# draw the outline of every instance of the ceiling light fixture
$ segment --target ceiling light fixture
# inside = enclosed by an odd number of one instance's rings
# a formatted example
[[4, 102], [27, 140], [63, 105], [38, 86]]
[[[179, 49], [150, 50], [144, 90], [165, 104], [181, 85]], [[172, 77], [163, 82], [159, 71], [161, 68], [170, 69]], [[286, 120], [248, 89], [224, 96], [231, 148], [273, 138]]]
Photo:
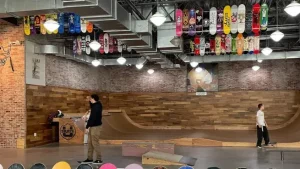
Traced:
[[143, 68], [143, 64], [136, 64], [136, 68], [140, 70], [141, 69]]
[[258, 63], [262, 63], [264, 61], [262, 60], [257, 60]]
[[93, 41], [89, 43], [89, 47], [94, 51], [96, 51], [101, 47], [100, 43], [95, 40], [93, 40]]
[[126, 59], [122, 56], [122, 52], [121, 50], [121, 55], [117, 60], [118, 63], [122, 65], [126, 63]]
[[[164, 15], [157, 11], [154, 15], [151, 16], [150, 21], [156, 26], [160, 26], [166, 21], [166, 17]], [[157, 0], [157, 4], [156, 6], [158, 11], [158, 5], [159, 7], [158, 0]]]
[[154, 70], [153, 69], [149, 69], [147, 72], [150, 74], [153, 74], [154, 72]]
[[260, 68], [260, 67], [256, 65], [257, 66], [253, 66], [252, 68], [254, 71], [258, 71]]
[[200, 73], [202, 70], [202, 68], [200, 67], [198, 67], [194, 70], [198, 73]]
[[278, 5], [278, 1], [276, 1], [276, 5], [277, 17], [277, 30], [270, 35], [271, 39], [276, 42], [279, 42], [284, 36], [284, 34], [280, 31], [278, 29], [278, 10], [279, 12]]
[[198, 66], [198, 62], [192, 61], [194, 62], [190, 62], [190, 65], [194, 68]]
[[100, 65], [100, 61], [96, 59], [92, 61], [92, 65], [96, 67], [98, 67]]
[[59, 24], [58, 22], [53, 20], [54, 19], [49, 19], [51, 20], [47, 20], [44, 24], [44, 26], [49, 32], [53, 32], [58, 29], [60, 25]]
[[300, 12], [300, 4], [296, 1], [292, 1], [290, 4], [285, 7], [284, 11], [288, 14], [293, 17], [297, 16]]
[[262, 49], [262, 53], [266, 56], [270, 55], [271, 54], [273, 50], [271, 48], [267, 47], [266, 47]]

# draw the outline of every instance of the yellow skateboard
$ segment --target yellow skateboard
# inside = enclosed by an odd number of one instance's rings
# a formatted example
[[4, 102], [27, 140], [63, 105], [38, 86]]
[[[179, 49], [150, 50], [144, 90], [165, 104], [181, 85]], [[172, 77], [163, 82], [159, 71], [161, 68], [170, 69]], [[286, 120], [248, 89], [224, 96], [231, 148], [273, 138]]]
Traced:
[[26, 35], [30, 35], [30, 21], [29, 16], [25, 16], [24, 19], [24, 32]]
[[223, 14], [223, 30], [225, 34], [229, 34], [231, 30], [230, 31], [231, 16], [231, 8], [228, 4], [227, 6], [225, 6]]
[[46, 16], [44, 15], [40, 15], [40, 28], [41, 34], [44, 34], [45, 36], [46, 32], [46, 27], [45, 29], [44, 24], [46, 21]]
[[[59, 21], [57, 19], [57, 14], [51, 14], [51, 18], [55, 21]], [[58, 32], [58, 29], [57, 29], [52, 32], [55, 34], [59, 33]]]

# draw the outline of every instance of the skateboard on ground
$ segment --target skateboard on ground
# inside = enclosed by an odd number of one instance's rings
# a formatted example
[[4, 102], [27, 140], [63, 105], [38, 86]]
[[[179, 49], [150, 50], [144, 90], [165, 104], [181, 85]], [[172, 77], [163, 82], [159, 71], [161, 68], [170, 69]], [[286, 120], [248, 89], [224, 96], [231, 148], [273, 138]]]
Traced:
[[87, 29], [87, 25], [86, 27], [87, 21], [81, 18], [80, 20], [81, 24], [80, 22], [81, 31], [82, 33], [86, 33]]
[[215, 45], [216, 41], [215, 43], [215, 37], [211, 37], [210, 40], [210, 52], [213, 54], [215, 54]]
[[244, 4], [240, 4], [242, 5], [239, 5], [238, 10], [238, 32], [240, 33], [244, 33], [245, 29], [245, 18], [246, 8]]
[[249, 38], [247, 34], [248, 33], [245, 33], [243, 34], [244, 38], [244, 42], [243, 53], [246, 54], [247, 54], [249, 49], [248, 50], [249, 46], [248, 44]]
[[216, 55], [220, 55], [221, 53], [221, 37], [218, 33], [215, 38], [215, 51]]
[[105, 33], [104, 36], [104, 51], [106, 54], [109, 53], [109, 37], [108, 33]]
[[88, 33], [92, 33], [93, 31], [93, 23], [88, 21], [87, 24], [87, 31]]
[[183, 11], [180, 9], [176, 9], [176, 36], [180, 37], [182, 35], [183, 31], [182, 29], [183, 25]]
[[189, 28], [188, 35], [190, 36], [194, 36], [196, 33], [196, 14], [195, 9], [191, 9], [189, 12]]
[[253, 54], [254, 52], [254, 37], [251, 35], [249, 35], [248, 38], [248, 52], [249, 54]]
[[253, 6], [252, 13], [252, 31], [255, 35], [259, 35], [260, 31], [260, 5], [257, 3], [256, 2]]
[[75, 32], [75, 14], [74, 13], [70, 13], [69, 16], [69, 21], [68, 24], [69, 22], [68, 28], [69, 26], [69, 33], [74, 34]]
[[24, 31], [25, 35], [30, 35], [31, 32], [30, 27], [30, 20], [29, 16], [24, 16], [23, 20], [24, 18]]
[[74, 22], [75, 28], [75, 33], [80, 33], [81, 31], [81, 20], [79, 15], [77, 14], [75, 14]]
[[226, 35], [223, 33], [221, 36], [221, 53], [224, 54], [226, 53], [226, 44], [225, 43]]
[[82, 53], [85, 54], [86, 52], [86, 36], [81, 36], [81, 45]]
[[109, 53], [113, 53], [114, 50], [113, 37], [110, 36], [109, 39]]
[[254, 38], [254, 54], [259, 54], [260, 52], [260, 39], [259, 35], [255, 35]]
[[76, 55], [77, 53], [77, 38], [74, 38], [73, 41], [73, 54]]
[[83, 54], [82, 53], [81, 45], [82, 46], [81, 40], [81, 36], [77, 36], [77, 54], [79, 55]]
[[232, 40], [231, 45], [232, 43], [231, 48], [232, 46], [231, 53], [233, 54], [237, 54], [237, 50], [236, 45], [237, 41], [236, 40], [237, 35], [235, 34], [232, 35]]
[[235, 5], [234, 4], [231, 8], [231, 25], [230, 23], [231, 29], [231, 33], [233, 34], [237, 33], [238, 27], [238, 7]]
[[205, 55], [205, 39], [202, 35], [200, 38], [200, 55], [203, 56]]
[[232, 38], [230, 34], [228, 34], [227, 36], [226, 34], [225, 42], [226, 50], [225, 48], [226, 52], [227, 53], [229, 53], [227, 54], [231, 53], [231, 50], [232, 46], [231, 48], [232, 42]]
[[268, 9], [269, 11], [268, 6], [266, 3], [263, 3], [261, 7], [260, 15], [260, 19], [261, 29], [263, 31], [267, 30], [268, 22]]
[[188, 9], [184, 9], [183, 12], [183, 26], [182, 27], [183, 31], [188, 31], [189, 27], [189, 13]]
[[196, 10], [196, 30], [199, 31], [203, 31], [203, 10], [204, 9], [200, 8]]
[[194, 39], [195, 48], [194, 53], [196, 55], [200, 55], [200, 37], [199, 36], [195, 36]]
[[64, 13], [60, 12], [62, 13], [58, 13], [58, 20], [59, 26], [58, 30], [59, 34], [63, 34], [64, 32]]
[[37, 15], [35, 17], [35, 28], [36, 34], [40, 34], [40, 17], [41, 16]]
[[[51, 19], [52, 19], [57, 22], [58, 22], [58, 19], [57, 14], [51, 14]], [[53, 31], [53, 34], [57, 34], [58, 33], [58, 29], [57, 29]]]
[[231, 8], [228, 4], [227, 6], [225, 6], [223, 14], [223, 28], [224, 32], [226, 35], [230, 33], [231, 25], [230, 26], [231, 20]]
[[30, 34], [36, 34], [35, 27], [35, 16], [33, 15], [28, 17], [30, 18]]
[[47, 169], [47, 167], [42, 163], [37, 163], [32, 166], [31, 167], [30, 169]]
[[99, 42], [101, 46], [100, 46], [99, 50], [100, 54], [104, 54], [104, 35], [102, 32], [99, 36]]
[[243, 48], [244, 44], [243, 46], [244, 40], [244, 38], [242, 34], [240, 32], [237, 36], [237, 46], [236, 44], [237, 49], [237, 53], [238, 55], [242, 55], [243, 53]]
[[86, 43], [86, 53], [88, 56], [91, 52], [91, 49], [89, 45], [90, 41], [91, 41], [90, 36], [91, 35], [86, 35], [86, 39], [85, 37]]
[[217, 14], [217, 32], [220, 36], [223, 32], [223, 9], [219, 8], [221, 9], [218, 9]]
[[40, 22], [41, 20], [40, 25], [40, 30], [41, 34], [44, 34], [44, 36], [47, 32], [45, 27], [44, 24], [46, 21], [46, 16], [44, 15], [40, 15]]
[[210, 23], [209, 27], [209, 31], [211, 35], [215, 35], [217, 30], [216, 23], [217, 25], [217, 11], [215, 7], [213, 7], [210, 9], [209, 16], [209, 23]]
[[23, 165], [19, 163], [15, 163], [11, 165], [10, 165], [8, 169], [25, 169]]

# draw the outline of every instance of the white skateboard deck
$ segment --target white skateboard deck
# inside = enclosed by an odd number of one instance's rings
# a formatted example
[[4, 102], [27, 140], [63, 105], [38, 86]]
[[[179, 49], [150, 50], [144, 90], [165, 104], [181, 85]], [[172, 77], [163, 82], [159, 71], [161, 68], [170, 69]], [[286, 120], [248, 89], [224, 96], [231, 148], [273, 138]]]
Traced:
[[120, 52], [121, 53], [123, 48], [122, 47], [121, 43], [122, 45], [121, 41], [118, 41], [118, 52]]
[[81, 22], [80, 20], [81, 24], [81, 31], [82, 33], [86, 33], [87, 29], [86, 30], [86, 25], [87, 21], [81, 18]]
[[213, 6], [210, 10], [209, 17], [210, 26], [209, 27], [209, 31], [211, 35], [215, 35], [217, 30], [216, 26], [217, 20], [217, 9], [214, 7]]
[[240, 33], [244, 33], [245, 29], [245, 16], [246, 8], [244, 4], [240, 4], [242, 5], [239, 5], [238, 10], [238, 32]]
[[225, 47], [226, 53], [231, 53], [232, 43], [232, 39], [231, 34], [227, 34], [229, 35], [226, 35], [225, 42]]
[[249, 42], [248, 44], [249, 40], [249, 36], [248, 36], [244, 38], [244, 49], [242, 49], [246, 52], [248, 52], [249, 46]]
[[109, 53], [109, 37], [108, 33], [105, 33], [104, 36], [104, 51], [106, 54]]
[[254, 50], [254, 37], [252, 36], [248, 36], [248, 48], [249, 54], [253, 54]]
[[91, 53], [91, 49], [90, 49], [89, 45], [91, 38], [90, 40], [90, 35], [86, 35], [86, 54], [90, 55], [89, 54]]
[[82, 52], [85, 52], [86, 50], [86, 38], [87, 37], [83, 36], [81, 38], [81, 46]]
[[83, 54], [82, 53], [81, 44], [82, 46], [81, 41], [81, 36], [77, 36], [77, 54], [79, 55]]
[[205, 55], [205, 38], [201, 36], [200, 39], [200, 55], [203, 56]]
[[260, 36], [254, 36], [254, 54], [258, 54], [260, 50]]
[[231, 8], [231, 14], [232, 12], [231, 19], [231, 33], [233, 34], [237, 33], [238, 27], [238, 9], [237, 5], [233, 5]]

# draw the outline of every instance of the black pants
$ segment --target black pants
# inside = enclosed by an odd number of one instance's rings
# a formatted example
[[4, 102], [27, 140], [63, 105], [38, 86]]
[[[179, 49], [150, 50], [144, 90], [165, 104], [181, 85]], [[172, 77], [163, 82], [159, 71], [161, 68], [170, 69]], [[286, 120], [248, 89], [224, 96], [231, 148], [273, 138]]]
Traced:
[[269, 140], [270, 142], [269, 137], [268, 130], [266, 126], [263, 126], [263, 131], [261, 127], [260, 129], [258, 125], [257, 127], [257, 142], [256, 146], [261, 146], [262, 141], [263, 137], [266, 145], [269, 144]]

